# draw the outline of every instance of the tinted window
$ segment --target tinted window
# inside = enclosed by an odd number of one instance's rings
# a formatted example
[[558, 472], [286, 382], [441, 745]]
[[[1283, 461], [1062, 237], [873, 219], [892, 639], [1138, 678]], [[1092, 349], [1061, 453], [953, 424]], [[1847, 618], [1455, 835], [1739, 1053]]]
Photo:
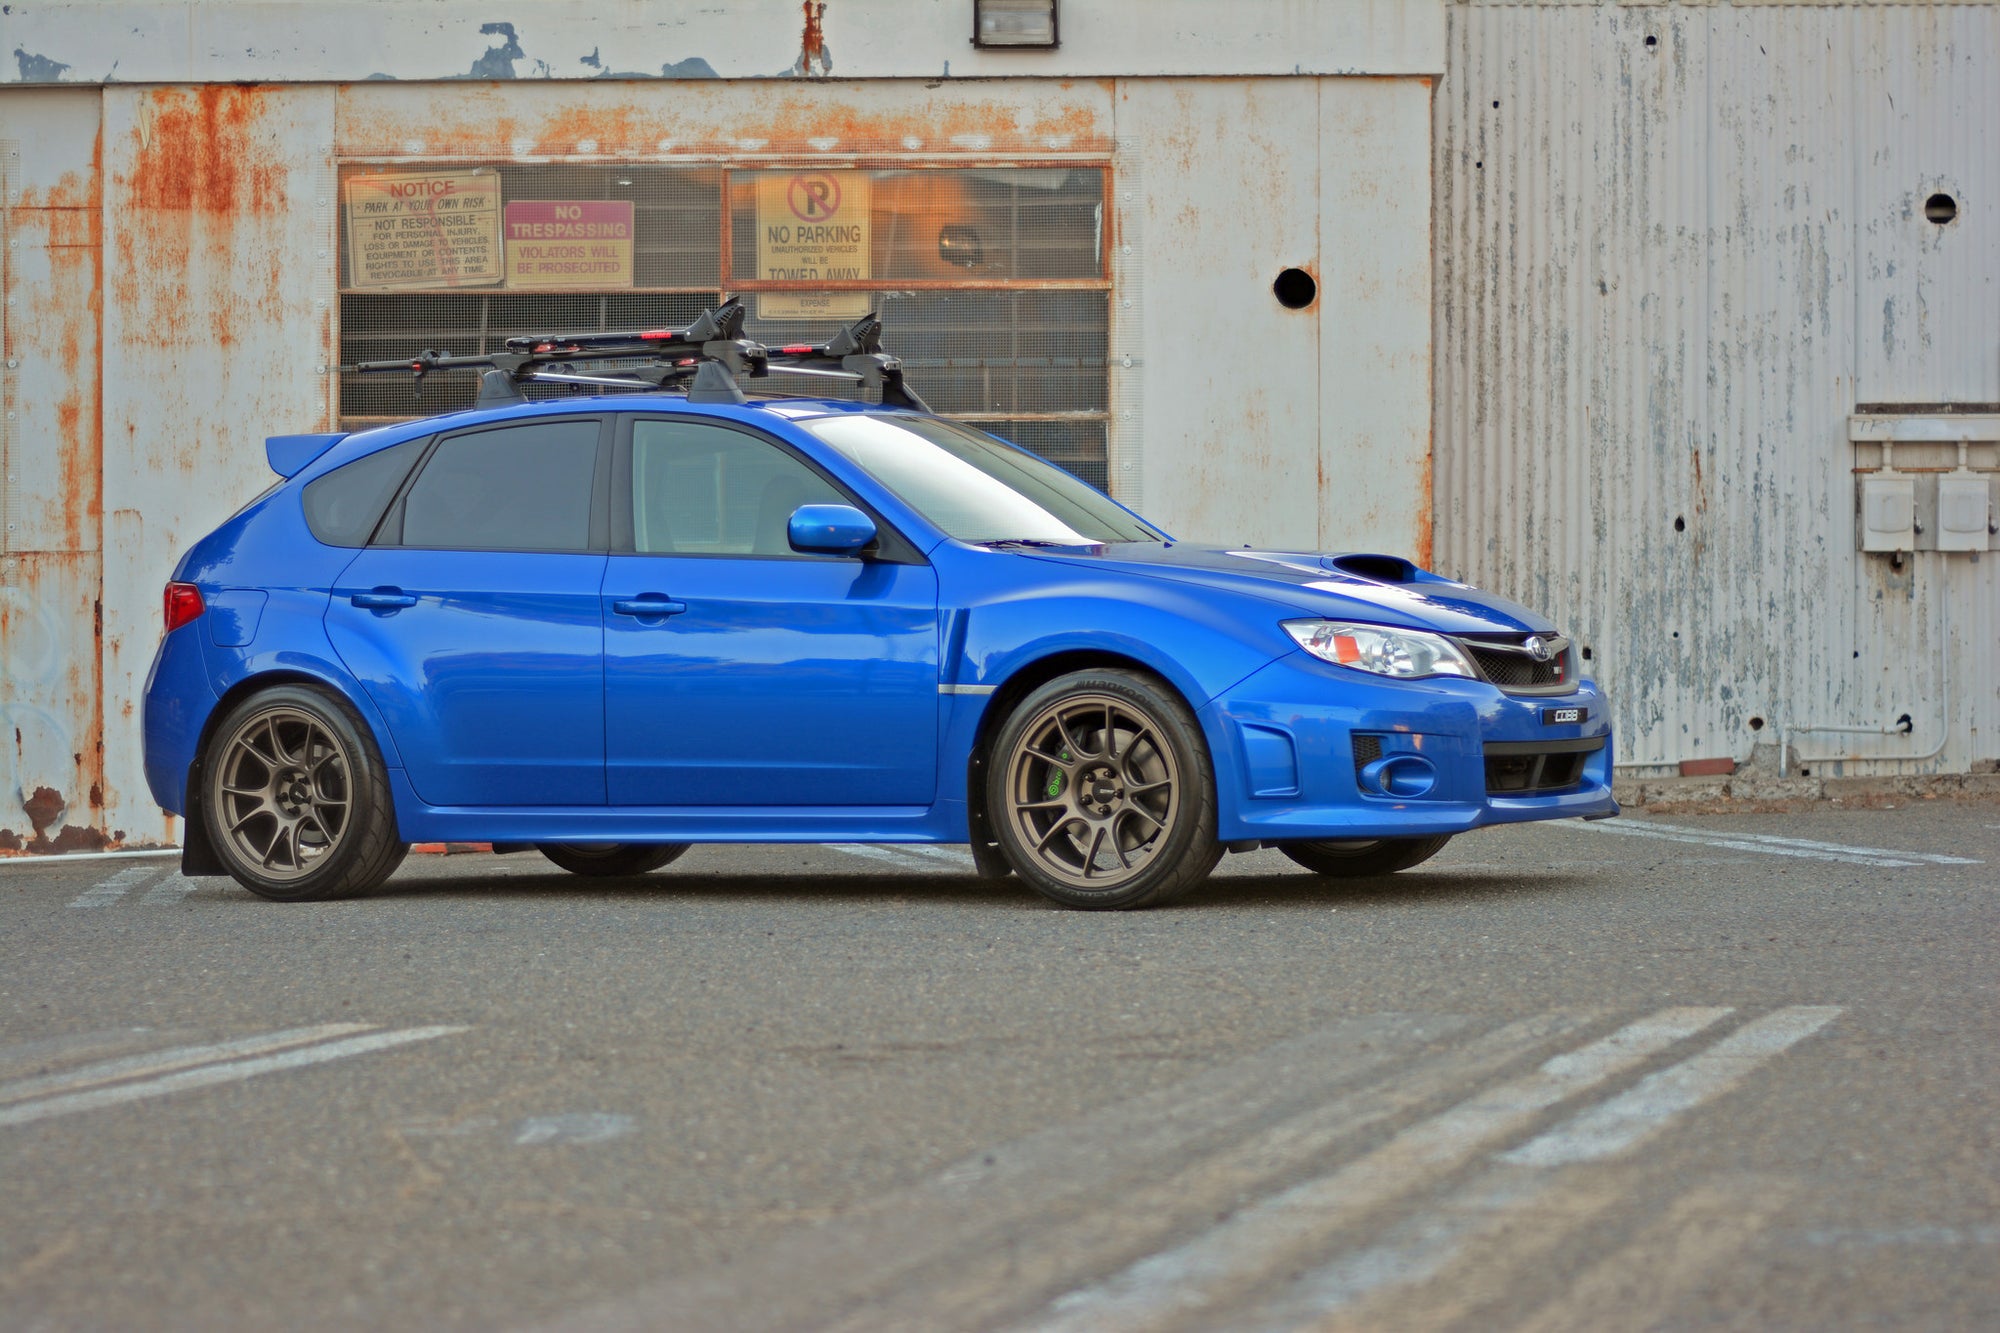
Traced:
[[862, 467], [953, 538], [976, 543], [1013, 539], [1067, 544], [1159, 540], [1161, 536], [1110, 499], [1063, 470], [979, 432], [941, 418], [901, 414], [851, 414], [803, 422], [807, 430]]
[[793, 555], [787, 531], [791, 514], [803, 504], [849, 504], [849, 499], [801, 461], [770, 442], [733, 430], [692, 422], [641, 419], [633, 424], [632, 471], [634, 550], [641, 553], [749, 555]]
[[329, 545], [355, 547], [366, 545], [381, 515], [429, 440], [419, 438], [375, 452], [319, 477], [305, 486], [302, 497], [305, 516], [314, 538]]
[[402, 545], [414, 547], [538, 551], [587, 550], [594, 473], [600, 429], [596, 420], [539, 422], [444, 439], [413, 484], [404, 504]]

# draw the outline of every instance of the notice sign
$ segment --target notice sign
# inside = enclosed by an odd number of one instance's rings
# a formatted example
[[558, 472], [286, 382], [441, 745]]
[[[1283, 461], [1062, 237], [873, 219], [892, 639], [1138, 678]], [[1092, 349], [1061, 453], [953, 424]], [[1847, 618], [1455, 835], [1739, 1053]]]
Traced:
[[[871, 178], [861, 171], [769, 172], [757, 177], [757, 279], [799, 281], [865, 280], [871, 277]], [[854, 319], [869, 312], [873, 293], [864, 291], [760, 293], [757, 314], [763, 320], [808, 319]]]
[[371, 289], [442, 288], [493, 285], [501, 280], [499, 177], [489, 171], [353, 175], [345, 184], [350, 287]]
[[549, 289], [566, 288], [630, 288], [634, 282], [634, 204], [629, 201], [515, 201], [505, 205], [506, 271], [509, 288]]

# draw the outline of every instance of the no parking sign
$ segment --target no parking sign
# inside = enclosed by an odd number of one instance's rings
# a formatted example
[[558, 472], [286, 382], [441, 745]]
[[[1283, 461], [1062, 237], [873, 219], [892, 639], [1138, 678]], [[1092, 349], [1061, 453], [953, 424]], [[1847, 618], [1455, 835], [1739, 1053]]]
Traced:
[[[766, 172], [757, 178], [757, 279], [803, 282], [865, 280], [871, 277], [871, 178], [863, 171]], [[873, 293], [863, 291], [807, 292], [760, 293], [757, 316], [764, 320], [853, 319], [870, 311]]]

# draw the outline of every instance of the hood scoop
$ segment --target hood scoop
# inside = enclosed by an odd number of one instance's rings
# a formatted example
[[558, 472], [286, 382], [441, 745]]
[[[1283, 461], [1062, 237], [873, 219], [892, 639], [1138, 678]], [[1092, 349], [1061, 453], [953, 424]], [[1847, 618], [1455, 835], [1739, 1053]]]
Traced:
[[1356, 553], [1320, 557], [1319, 565], [1328, 572], [1362, 578], [1381, 583], [1406, 584], [1423, 581], [1420, 576], [1423, 572], [1408, 560], [1389, 555]]

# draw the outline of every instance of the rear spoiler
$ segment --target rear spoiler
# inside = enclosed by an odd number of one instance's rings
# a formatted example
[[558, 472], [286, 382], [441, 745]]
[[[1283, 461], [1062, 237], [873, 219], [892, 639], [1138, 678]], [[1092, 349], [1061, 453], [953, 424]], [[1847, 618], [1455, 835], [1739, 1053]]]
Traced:
[[289, 478], [301, 471], [335, 444], [347, 437], [347, 432], [333, 433], [281, 435], [268, 437], [266, 441], [267, 459], [272, 470], [282, 477]]

